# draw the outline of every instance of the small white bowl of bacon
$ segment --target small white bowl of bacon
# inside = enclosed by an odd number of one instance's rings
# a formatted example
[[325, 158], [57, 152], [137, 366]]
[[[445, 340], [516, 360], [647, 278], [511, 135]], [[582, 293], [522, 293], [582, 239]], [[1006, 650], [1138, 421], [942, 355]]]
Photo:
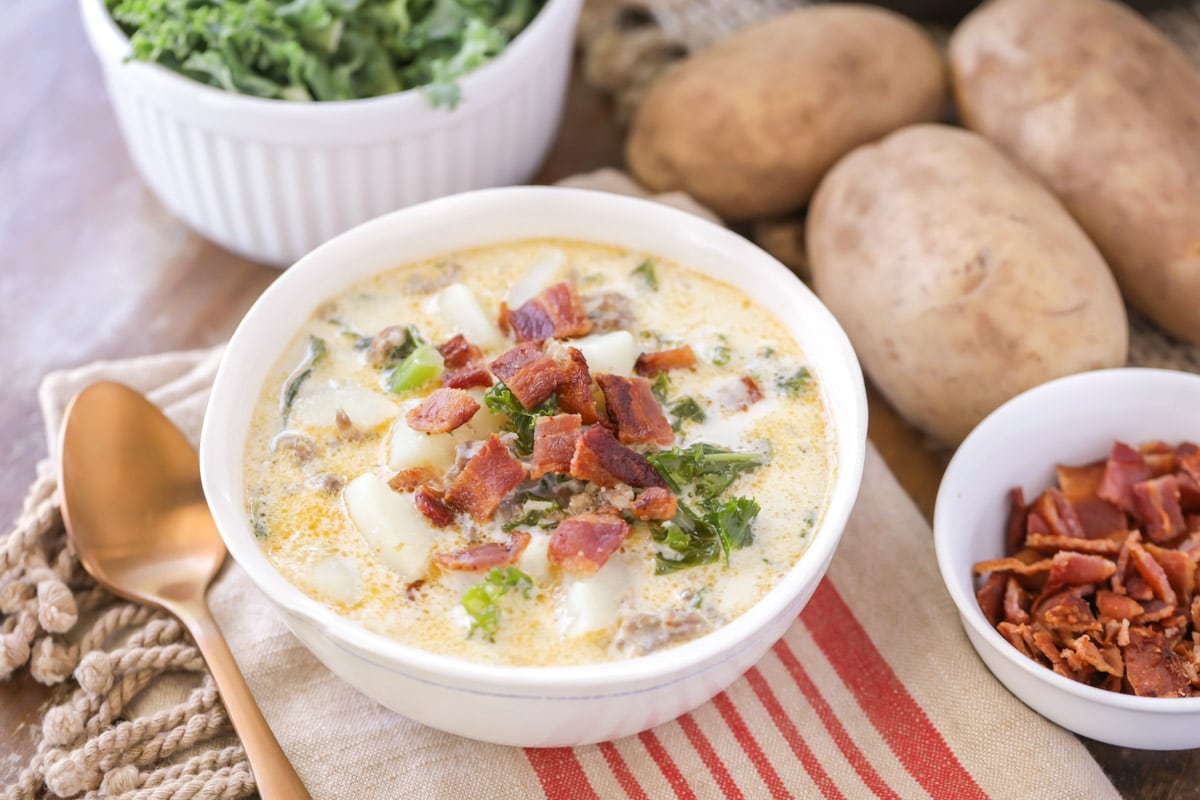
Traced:
[[1073, 732], [1113, 745], [1154, 750], [1200, 748], [1200, 446], [1200, 376], [1177, 371], [1127, 368], [1089, 372], [1062, 378], [1027, 391], [994, 411], [969, 435], [950, 462], [938, 494], [934, 518], [935, 547], [943, 579], [958, 608], [967, 636], [991, 671], [1015, 695], [1040, 714]]

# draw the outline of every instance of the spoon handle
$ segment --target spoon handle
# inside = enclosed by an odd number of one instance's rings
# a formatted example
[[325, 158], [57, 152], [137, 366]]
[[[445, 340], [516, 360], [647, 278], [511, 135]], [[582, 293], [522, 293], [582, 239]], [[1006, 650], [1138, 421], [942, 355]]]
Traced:
[[311, 800], [310, 796], [275, 737], [252, 695], [234, 658], [203, 597], [173, 605], [171, 609], [190, 632], [209, 667], [232, 724], [245, 750], [255, 778], [260, 796], [265, 800]]

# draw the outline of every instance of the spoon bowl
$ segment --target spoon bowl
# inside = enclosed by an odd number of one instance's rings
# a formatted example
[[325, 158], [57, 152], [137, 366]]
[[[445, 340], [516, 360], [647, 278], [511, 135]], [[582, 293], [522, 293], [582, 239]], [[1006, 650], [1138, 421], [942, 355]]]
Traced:
[[226, 550], [202, 493], [198, 456], [183, 434], [143, 395], [121, 384], [103, 381], [83, 389], [69, 405], [62, 429], [59, 478], [65, 527], [83, 565], [96, 581], [120, 597], [166, 610], [182, 621], [206, 660], [235, 729], [243, 745], [263, 798], [310, 798], [258, 708], [205, 602], [206, 589], [225, 560]]

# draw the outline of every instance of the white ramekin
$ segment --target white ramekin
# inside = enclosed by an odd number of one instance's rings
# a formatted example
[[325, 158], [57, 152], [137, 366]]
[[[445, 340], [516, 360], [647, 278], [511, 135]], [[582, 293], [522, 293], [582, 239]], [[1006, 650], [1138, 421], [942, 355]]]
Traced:
[[[408, 208], [363, 225], [316, 249], [281, 276], [249, 311], [232, 338], [215, 381], [202, 435], [200, 459], [205, 492], [229, 551], [280, 612], [292, 630], [327, 667], [367, 695], [410, 718], [447, 731], [482, 740], [523, 746], [564, 746], [611, 740], [663, 723], [702, 704], [756, 663], [795, 619], [827, 569], [855, 500], [865, 456], [866, 406], [862, 376], [854, 352], [839, 325], [815, 296], [779, 262], [736, 234], [690, 214], [655, 203], [617, 195], [562, 188], [522, 187], [466, 193]], [[321, 303], [357, 281], [392, 266], [460, 249], [532, 237], [551, 237], [605, 243], [665, 257], [740, 287], [784, 324], [806, 351], [829, 411], [836, 440], [835, 469], [828, 507], [806, 553], [765, 598], [739, 618], [709, 635], [670, 650], [627, 661], [570, 667], [501, 667], [468, 662], [415, 649], [373, 633], [304, 595], [271, 566], [255, 541], [244, 506], [243, 449], [259, 387], [295, 333]]]
[[129, 41], [108, 14], [103, 0], [80, 0], [85, 29], [101, 65], [110, 100], [134, 163], [159, 200], [196, 231], [242, 256], [285, 267], [320, 243], [374, 216], [426, 200], [466, 190], [523, 183], [533, 175], [552, 142], [560, 120], [570, 68], [574, 29], [583, 0], [549, 0], [543, 10], [497, 59], [459, 80], [463, 99], [453, 111], [433, 107], [418, 89], [366, 100], [303, 103], [250, 97], [217, 90], [157, 65], [129, 60]]
[[1055, 464], [1079, 465], [1106, 458], [1115, 439], [1134, 446], [1155, 439], [1175, 444], [1185, 440], [1200, 441], [1200, 376], [1178, 371], [1127, 368], [1094, 371], [1061, 378], [1028, 390], [996, 409], [964, 440], [946, 470], [935, 504], [934, 538], [939, 570], [960, 615], [966, 634], [985, 664], [1014, 695], [1040, 714], [1067, 729], [1096, 740], [1124, 747], [1159, 750], [1200, 748], [1200, 698], [1148, 698], [1117, 693], [1085, 685], [1058, 674], [1023, 655], [988, 622], [976, 601], [973, 565], [980, 561], [1003, 557], [1009, 490], [1018, 485], [1030, 501], [1055, 483]]

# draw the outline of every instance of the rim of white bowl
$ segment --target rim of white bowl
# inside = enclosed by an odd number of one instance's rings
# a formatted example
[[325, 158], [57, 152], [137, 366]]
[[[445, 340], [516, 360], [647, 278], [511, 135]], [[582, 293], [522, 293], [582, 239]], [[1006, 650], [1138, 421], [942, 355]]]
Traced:
[[[1061, 377], [1029, 389], [1005, 402], [981, 421], [964, 440], [947, 466], [935, 500], [934, 523], [934, 543], [940, 573], [964, 623], [985, 640], [1006, 660], [1029, 676], [1082, 699], [1122, 709], [1143, 712], [1193, 714], [1200, 710], [1200, 697], [1176, 698], [1151, 698], [1108, 691], [1066, 678], [1020, 654], [985, 618], [973, 593], [963, 591], [961, 581], [954, 579], [963, 569], [970, 570], [970, 565], [951, 563], [944, 543], [951, 534], [951, 522], [948, 518], [951, 489], [975, 449], [987, 446], [988, 442], [1003, 434], [1011, 418], [1022, 417], [1045, 396], [1068, 391], [1093, 399], [1105, 396], [1104, 390], [1113, 383], [1131, 380], [1166, 383], [1200, 383], [1200, 375], [1175, 370], [1132, 367], [1122, 367], [1084, 372]], [[1052, 462], [1054, 455], [1048, 453], [1047, 458]]]
[[[215, 379], [200, 440], [201, 470], [205, 493], [229, 551], [261, 591], [282, 608], [318, 626], [332, 641], [361, 658], [365, 652], [391, 662], [445, 678], [448, 683], [485, 683], [490, 688], [527, 693], [586, 686], [592, 698], [601, 690], [641, 690], [657, 681], [667, 684], [729, 658], [793, 601], [809, 583], [819, 581], [840, 540], [858, 492], [865, 458], [867, 405], [861, 370], [848, 338], [831, 313], [784, 265], [743, 237], [692, 214], [651, 201], [603, 192], [557, 187], [528, 186], [485, 189], [451, 195], [395, 211], [362, 224], [316, 248], [281, 275], [247, 313], [231, 339]], [[636, 219], [641, 226], [665, 227], [685, 238], [696, 239], [738, 263], [758, 262], [765, 278], [790, 287], [801, 304], [798, 308], [823, 331], [820, 341], [800, 342], [810, 360], [818, 348], [829, 351], [829, 363], [837, 362], [845, 369], [846, 399], [854, 406], [843, 411], [847, 429], [834, 431], [835, 474], [823, 517], [802, 557], [765, 596], [743, 614], [709, 634], [661, 652], [627, 660], [563, 666], [513, 666], [485, 664], [421, 650], [372, 631], [310, 598], [289, 582], [271, 565], [255, 542], [247, 517], [233, 500], [240, 497], [242, 476], [224, 474], [230, 448], [242, 447], [215, 431], [238, 405], [230, 354], [244, 361], [253, 353], [253, 329], [267, 318], [267, 309], [323, 267], [330, 254], [365, 244], [405, 225], [416, 227], [510, 203], [572, 203], [583, 212], [608, 207], [608, 214]], [[830, 370], [818, 371], [818, 385], [826, 389]], [[272, 365], [280, 354], [276, 352], [256, 357]], [[837, 414], [829, 408], [831, 424]]]
[[251, 113], [281, 124], [304, 124], [321, 115], [336, 111], [343, 125], [352, 126], [356, 115], [393, 114], [400, 112], [453, 114], [473, 105], [480, 105], [506, 94], [498, 90], [509, 67], [536, 58], [543, 38], [560, 25], [566, 24], [565, 16], [575, 19], [584, 0], [547, 0], [542, 9], [495, 58], [456, 80], [462, 92], [462, 101], [454, 109], [434, 108], [419, 87], [376, 97], [329, 101], [293, 101], [234, 93], [200, 82], [157, 63], [132, 60], [129, 39], [109, 13], [104, 0], [79, 0], [87, 31], [98, 56], [110, 63], [125, 63], [129, 68], [138, 70], [140, 77], [152, 85], [168, 91], [190, 91], [192, 101], [202, 109], [224, 113]]

